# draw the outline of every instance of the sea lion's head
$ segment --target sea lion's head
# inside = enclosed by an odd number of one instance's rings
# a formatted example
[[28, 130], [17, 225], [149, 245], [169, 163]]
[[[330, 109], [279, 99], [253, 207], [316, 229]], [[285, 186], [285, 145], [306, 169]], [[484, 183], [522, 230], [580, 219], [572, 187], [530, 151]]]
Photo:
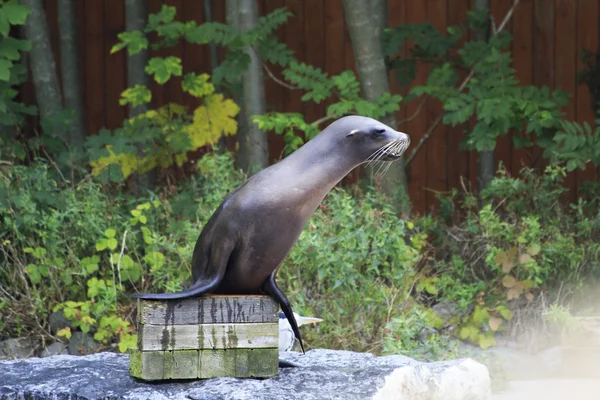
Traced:
[[344, 147], [344, 153], [353, 155], [360, 163], [371, 161], [394, 161], [400, 158], [410, 143], [410, 137], [405, 133], [397, 131], [386, 125], [374, 119], [360, 116], [348, 116], [338, 119], [327, 128], [336, 136], [337, 145]]

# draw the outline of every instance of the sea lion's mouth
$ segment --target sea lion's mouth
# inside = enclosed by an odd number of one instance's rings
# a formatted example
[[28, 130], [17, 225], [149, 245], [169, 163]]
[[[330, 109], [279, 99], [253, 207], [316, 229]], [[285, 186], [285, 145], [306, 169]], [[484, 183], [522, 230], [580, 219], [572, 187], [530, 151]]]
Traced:
[[409, 142], [397, 142], [390, 146], [386, 146], [380, 159], [382, 161], [393, 161], [399, 159], [404, 153], [407, 148], [408, 148]]

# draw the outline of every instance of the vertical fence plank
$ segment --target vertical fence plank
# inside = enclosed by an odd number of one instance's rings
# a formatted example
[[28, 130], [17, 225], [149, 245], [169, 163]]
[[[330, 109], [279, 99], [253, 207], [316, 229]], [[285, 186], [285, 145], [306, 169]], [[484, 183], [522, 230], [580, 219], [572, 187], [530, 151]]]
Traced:
[[[428, 169], [426, 164], [427, 158], [427, 146], [423, 146], [422, 148], [410, 165], [410, 178], [409, 193], [413, 206], [414, 212], [419, 213], [425, 212], [427, 208], [426, 197], [426, 190]], [[429, 121], [425, 109], [410, 121], [408, 121], [406, 130], [410, 133], [413, 146], [416, 146], [427, 130], [433, 121]], [[416, 23], [422, 23], [428, 20], [427, 5], [426, 1], [411, 1], [405, 2], [407, 22]], [[427, 74], [427, 69], [418, 66], [416, 74], [415, 85], [421, 85], [426, 82]], [[407, 115], [411, 116], [417, 111], [419, 102], [413, 100], [407, 107]]]
[[118, 42], [117, 35], [125, 30], [125, 17], [124, 2], [120, 0], [104, 0], [104, 9], [105, 15], [110, 16], [105, 20], [104, 43], [103, 51], [105, 66], [105, 74], [111, 79], [107, 79], [105, 95], [106, 119], [106, 127], [109, 129], [114, 129], [121, 125], [126, 115], [126, 107], [119, 104], [119, 99], [122, 91], [127, 88], [126, 60], [127, 54], [126, 49], [120, 50], [114, 54], [110, 54], [111, 47]]
[[[288, 19], [288, 22], [285, 26], [285, 36], [288, 47], [293, 50], [296, 57], [299, 62], [305, 62], [305, 46], [304, 25], [304, 2], [299, 0], [286, 0], [287, 9], [294, 15]], [[301, 100], [303, 93], [298, 90], [290, 90], [287, 94], [285, 111], [290, 112], [296, 112], [304, 114], [305, 109], [304, 104]]]
[[[182, 77], [172, 76], [165, 85], [166, 97], [166, 101], [171, 103], [182, 104], [183, 102], [183, 91], [181, 85]], [[175, 7], [176, 11], [175, 20], [181, 22], [189, 19], [190, 18], [183, 13], [183, 0], [168, 0], [164, 2], [167, 6]], [[185, 57], [182, 39], [175, 46], [165, 49], [162, 57], [167, 57], [172, 56], [180, 58], [185, 63]], [[204, 61], [205, 65], [211, 65], [208, 59]], [[207, 48], [207, 45], [202, 46]]]
[[60, 37], [58, 25], [58, 14], [60, 10], [58, 10], [58, 0], [43, 0], [42, 4], [43, 4], [51, 47], [54, 57], [56, 73], [59, 83], [59, 87], [62, 87], [61, 65], [60, 48]]
[[[290, 89], [285, 88], [274, 80], [265, 73], [266, 89], [266, 103], [267, 112], [284, 112], [284, 103]], [[284, 143], [282, 136], [271, 131], [268, 135], [269, 146], [270, 162], [275, 162], [279, 160], [283, 157]], [[274, 10], [286, 7], [285, 0], [266, 0], [264, 6], [264, 11], [265, 15], [274, 11]], [[276, 64], [269, 64], [269, 69], [278, 79], [283, 80], [282, 72], [283, 68]], [[279, 27], [275, 33], [279, 42], [286, 43], [285, 36], [285, 28], [286, 24]]]
[[[577, 61], [576, 36], [576, 20], [577, 6], [576, 1], [570, 0], [555, 0], [555, 24], [556, 28], [554, 57], [555, 69], [555, 88], [559, 89], [574, 95], [576, 88], [576, 65]], [[576, 173], [569, 173], [564, 184], [570, 189], [570, 199], [574, 201], [575, 197]], [[564, 108], [565, 116], [568, 120], [575, 120], [575, 98], [571, 96], [570, 100]]]
[[[462, 150], [460, 144], [465, 138], [465, 126], [447, 126], [446, 139], [446, 151], [448, 155], [446, 163], [448, 189], [460, 187], [460, 177], [468, 177], [469, 159], [469, 152]], [[467, 13], [469, 6], [468, 1], [460, 1], [456, 2], [448, 0], [447, 13], [448, 26], [466, 25]], [[459, 81], [462, 81], [467, 75], [467, 71], [459, 71]], [[463, 45], [467, 38], [463, 38], [458, 45], [459, 49]], [[458, 57], [459, 55], [457, 51], [453, 51], [451, 55]]]
[[[533, 63], [533, 84], [539, 87], [546, 86], [553, 88], [555, 83], [555, 60], [554, 56], [555, 46], [555, 20], [554, 5], [552, 1], [542, 0], [534, 0], [534, 5], [533, 16], [534, 24]], [[543, 165], [541, 150], [535, 146], [532, 150], [532, 167], [539, 167]]]
[[[387, 27], [392, 29], [400, 25], [406, 24], [405, 8], [403, 2], [397, 0], [395, 1], [388, 1], [387, 20]], [[406, 108], [404, 103], [402, 103], [399, 110], [396, 113], [396, 119], [398, 123], [397, 130], [404, 132], [406, 132], [410, 137], [411, 133], [406, 131]], [[390, 85], [390, 92], [393, 94], [400, 94], [406, 97], [406, 91], [401, 88], [399, 81], [395, 78], [394, 73], [390, 73], [388, 78]], [[400, 54], [405, 58], [407, 54], [406, 49], [404, 45], [400, 50]], [[409, 148], [408, 153], [410, 153], [411, 148]]]
[[[437, 207], [439, 202], [436, 194], [447, 190], [447, 171], [446, 126], [441, 122], [435, 129], [432, 134], [426, 145], [426, 166], [427, 170], [426, 181], [427, 190], [426, 195], [426, 202], [427, 210]], [[446, 0], [427, 0], [427, 9], [428, 19], [430, 23], [444, 34], [447, 26], [447, 17]], [[441, 102], [434, 100], [427, 101], [426, 107], [428, 124], [431, 124], [442, 112], [442, 107]]]
[[[495, 153], [496, 169], [501, 162], [504, 167], [510, 171], [512, 163], [512, 132], [508, 132], [507, 134], [498, 138]], [[513, 0], [495, 0], [491, 2], [491, 14], [495, 22], [496, 27], [501, 23], [511, 6]], [[512, 34], [513, 23], [511, 19], [507, 24], [503, 30]], [[507, 51], [511, 51], [510, 46]]]
[[[513, 15], [513, 35], [514, 39], [512, 44], [513, 60], [513, 66], [516, 71], [516, 76], [521, 85], [529, 85], [533, 84], [533, 58], [532, 58], [534, 42], [533, 41], [534, 26], [533, 19], [533, 2], [530, 1], [520, 2]], [[515, 148], [513, 143], [512, 153], [511, 175], [518, 176], [522, 167], [531, 164], [531, 148]]]
[[85, 19], [82, 24], [85, 34], [85, 41], [86, 45], [85, 56], [85, 68], [86, 72], [85, 91], [87, 123], [86, 128], [89, 135], [97, 134], [99, 130], [105, 126], [105, 113], [106, 105], [104, 101], [105, 97], [105, 87], [106, 87], [104, 63], [105, 56], [104, 51], [104, 26], [105, 26], [103, 2], [97, 1], [87, 1], [85, 5]]
[[[598, 26], [600, 8], [597, 0], [578, 0], [577, 34], [577, 72], [581, 71], [584, 67], [582, 60], [581, 53], [583, 49], [593, 52], [599, 51], [598, 40], [599, 31]], [[592, 106], [589, 90], [586, 84], [577, 85], [576, 98], [576, 118], [580, 123], [587, 122], [591, 127], [595, 127], [595, 110]], [[577, 172], [577, 186], [579, 190], [586, 181], [596, 181], [598, 176], [596, 168], [592, 166], [588, 166], [585, 170]]]
[[[322, 0], [305, 0], [304, 5], [304, 26], [305, 48], [305, 59], [307, 64], [317, 68], [324, 69], [324, 44], [325, 39], [324, 34], [324, 5]], [[312, 101], [305, 104], [305, 120], [311, 122], [321, 117], [325, 114], [324, 108], [322, 104], [317, 104]]]
[[[194, 73], [198, 75], [205, 73], [211, 73], [211, 62], [209, 52], [209, 45], [199, 45], [184, 41], [183, 45], [182, 58], [183, 74]], [[202, 2], [190, 0], [183, 0], [182, 9], [178, 10], [178, 13], [181, 13], [184, 21], [195, 21], [198, 26], [206, 22]], [[190, 111], [194, 109], [200, 105], [201, 101], [193, 96], [183, 93], [183, 102], [186, 106], [190, 107]], [[217, 2], [213, 1], [213, 4]]]

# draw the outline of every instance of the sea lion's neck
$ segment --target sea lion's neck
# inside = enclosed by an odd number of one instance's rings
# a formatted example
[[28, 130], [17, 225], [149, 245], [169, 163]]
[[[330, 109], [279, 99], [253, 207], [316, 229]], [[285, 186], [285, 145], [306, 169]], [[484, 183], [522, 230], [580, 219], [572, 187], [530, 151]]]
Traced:
[[282, 161], [282, 167], [296, 171], [293, 181], [294, 185], [305, 190], [309, 190], [319, 197], [323, 197], [340, 181], [350, 172], [361, 163], [350, 154], [340, 154], [344, 150], [338, 147], [333, 140], [317, 140], [315, 138], [304, 145]]

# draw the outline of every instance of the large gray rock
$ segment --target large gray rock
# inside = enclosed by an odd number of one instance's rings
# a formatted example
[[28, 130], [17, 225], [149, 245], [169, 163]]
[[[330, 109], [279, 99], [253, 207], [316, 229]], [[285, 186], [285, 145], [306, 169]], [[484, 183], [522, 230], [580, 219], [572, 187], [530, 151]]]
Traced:
[[78, 332], [74, 332], [69, 341], [68, 348], [70, 355], [83, 355], [95, 353], [98, 349], [99, 345], [89, 333]]
[[36, 342], [29, 338], [13, 338], [0, 342], [0, 360], [7, 359], [14, 359], [27, 358], [33, 356], [36, 348]]
[[[280, 369], [279, 376], [268, 379], [247, 379], [225, 378], [178, 382], [148, 383], [130, 378], [128, 371], [129, 356], [115, 353], [102, 353], [86, 356], [70, 356], [62, 355], [44, 358], [0, 362], [0, 400], [30, 398], [41, 399], [131, 399], [157, 400], [168, 399], [222, 400], [265, 399], [371, 399], [377, 394], [379, 400], [405, 399], [434, 400], [440, 386], [452, 391], [452, 398], [486, 400], [490, 395], [490, 382], [485, 367], [471, 360], [459, 360], [426, 364], [401, 356], [376, 357], [370, 354], [328, 350], [312, 350], [303, 355], [299, 353], [282, 354], [282, 358], [302, 367]], [[404, 397], [415, 392], [414, 387], [422, 397]], [[423, 392], [423, 387], [427, 390], [433, 386], [433, 391]], [[412, 390], [408, 392], [404, 390], [405, 385]]]

